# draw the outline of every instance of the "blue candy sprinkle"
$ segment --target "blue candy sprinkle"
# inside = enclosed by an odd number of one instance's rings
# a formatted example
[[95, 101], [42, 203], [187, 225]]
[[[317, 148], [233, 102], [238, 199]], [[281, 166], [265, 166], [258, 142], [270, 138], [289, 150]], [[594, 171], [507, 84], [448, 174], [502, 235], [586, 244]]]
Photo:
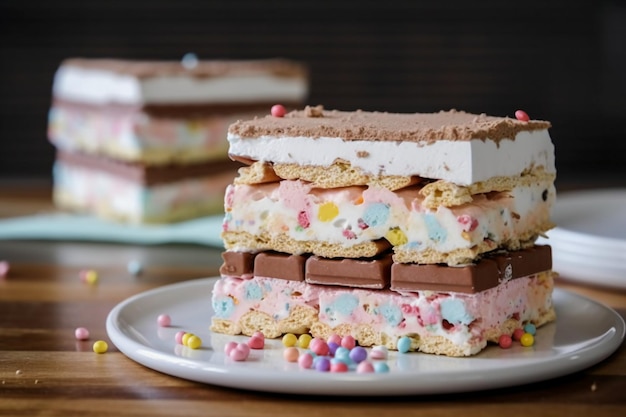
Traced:
[[399, 339], [397, 343], [397, 348], [400, 353], [405, 353], [409, 352], [411, 345], [411, 341], [409, 337], [404, 336]]

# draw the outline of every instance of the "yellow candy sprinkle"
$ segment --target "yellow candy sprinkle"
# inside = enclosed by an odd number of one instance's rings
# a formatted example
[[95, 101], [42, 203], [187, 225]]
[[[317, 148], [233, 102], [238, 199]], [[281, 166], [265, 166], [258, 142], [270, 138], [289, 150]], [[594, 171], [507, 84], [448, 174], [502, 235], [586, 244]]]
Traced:
[[192, 349], [198, 349], [202, 344], [202, 340], [197, 336], [193, 335], [188, 338], [186, 345], [187, 346]]
[[520, 344], [521, 342], [522, 346], [529, 347], [533, 345], [534, 343], [534, 337], [532, 334], [528, 333], [524, 333], [521, 337], [520, 340]]
[[97, 283], [98, 279], [98, 275], [96, 271], [94, 270], [89, 270], [85, 272], [85, 281], [88, 283], [93, 285], [93, 284]]
[[408, 239], [404, 233], [400, 229], [396, 228], [389, 230], [385, 237], [393, 246], [400, 246], [406, 244], [408, 241]]
[[471, 237], [469, 233], [465, 231], [464, 230], [461, 234], [462, 238], [469, 241], [471, 240]]
[[93, 351], [96, 353], [101, 354], [107, 352], [108, 348], [108, 344], [104, 341], [101, 340], [97, 341], [93, 344]]
[[334, 203], [330, 202], [326, 202], [319, 207], [318, 219], [323, 222], [328, 222], [335, 218], [339, 213], [339, 209]]
[[305, 349], [309, 347], [310, 341], [312, 340], [312, 336], [309, 334], [302, 334], [298, 339], [298, 343], [297, 341], [298, 346]]
[[293, 347], [298, 342], [298, 338], [293, 334], [292, 333], [288, 333], [283, 336], [282, 340], [282, 344], [286, 347]]
[[184, 346], [188, 346], [188, 342], [191, 337], [196, 335], [192, 334], [194, 333], [185, 333], [182, 338], [182, 343]]

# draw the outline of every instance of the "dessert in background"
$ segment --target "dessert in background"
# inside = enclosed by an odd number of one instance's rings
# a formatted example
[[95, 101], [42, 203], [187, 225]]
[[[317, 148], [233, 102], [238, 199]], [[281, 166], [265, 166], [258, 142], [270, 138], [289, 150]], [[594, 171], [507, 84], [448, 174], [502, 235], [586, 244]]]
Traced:
[[61, 64], [54, 78], [52, 106], [49, 113], [49, 139], [58, 151], [54, 171], [54, 200], [62, 208], [88, 212], [111, 219], [136, 223], [155, 223], [176, 221], [219, 212], [223, 210], [223, 194], [237, 167], [228, 161], [226, 133], [229, 125], [238, 119], [248, 119], [265, 112], [272, 103], [279, 101], [290, 107], [300, 107], [308, 95], [308, 74], [305, 66], [297, 62], [280, 59], [249, 61], [200, 61], [188, 56], [181, 62], [132, 61], [109, 59], [68, 59]]
[[223, 237], [226, 249], [220, 279], [214, 288], [212, 329], [220, 333], [249, 335], [260, 330], [268, 337], [307, 332], [326, 339], [330, 334], [351, 335], [363, 346], [383, 345], [396, 350], [399, 337], [410, 337], [412, 350], [452, 356], [469, 356], [528, 323], [539, 326], [555, 319], [552, 301], [553, 276], [550, 247], [534, 245], [536, 238], [551, 228], [550, 212], [556, 198], [554, 153], [547, 122], [472, 114], [454, 110], [429, 114], [403, 114], [330, 111], [318, 106], [276, 117], [272, 116], [234, 123], [229, 129], [230, 157], [244, 166], [226, 192]]

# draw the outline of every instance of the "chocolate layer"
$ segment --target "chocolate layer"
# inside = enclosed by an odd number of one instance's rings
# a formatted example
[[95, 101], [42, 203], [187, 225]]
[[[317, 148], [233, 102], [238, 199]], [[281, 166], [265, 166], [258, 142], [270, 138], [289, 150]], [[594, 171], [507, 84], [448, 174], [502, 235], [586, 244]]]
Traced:
[[392, 255], [388, 255], [374, 260], [362, 259], [329, 259], [312, 256], [306, 261], [306, 282], [313, 284], [334, 285], [354, 287], [374, 289], [383, 289], [388, 287], [390, 280], [390, 273], [392, 262]]
[[305, 277], [305, 263], [308, 257], [301, 255], [294, 255], [272, 252], [262, 252], [257, 254], [254, 260], [254, 275], [256, 276], [297, 281], [304, 281]]
[[227, 171], [232, 171], [234, 175], [240, 166], [227, 159], [218, 161], [212, 161], [200, 163], [178, 164], [173, 164], [154, 166], [137, 163], [133, 163], [77, 152], [70, 152], [62, 150], [57, 150], [57, 161], [64, 164], [86, 168], [90, 170], [97, 170], [109, 173], [147, 186], [173, 182], [191, 178], [200, 178]]
[[224, 262], [220, 268], [220, 274], [231, 276], [240, 276], [253, 274], [254, 270], [254, 260], [256, 254], [247, 252], [226, 251], [222, 253], [222, 258]]
[[383, 289], [389, 286], [391, 290], [409, 292], [426, 291], [475, 293], [483, 291], [497, 286], [502, 282], [535, 274], [552, 269], [551, 247], [546, 245], [537, 245], [531, 248], [517, 251], [494, 253], [473, 264], [458, 267], [393, 263], [391, 255], [375, 259], [328, 259], [315, 256], [291, 255], [273, 252], [262, 252], [257, 254], [227, 251], [223, 253], [224, 263], [219, 271], [225, 275], [243, 275], [252, 273], [256, 276], [300, 281], [304, 280], [310, 284], [333, 285], [377, 289]]
[[473, 264], [460, 267], [433, 265], [404, 264], [394, 263], [391, 268], [391, 289], [395, 291], [407, 291], [411, 292], [429, 290], [429, 291], [475, 293], [498, 286], [502, 282], [550, 270], [552, 265], [551, 256], [551, 250], [549, 246], [536, 246], [530, 249], [494, 254]]

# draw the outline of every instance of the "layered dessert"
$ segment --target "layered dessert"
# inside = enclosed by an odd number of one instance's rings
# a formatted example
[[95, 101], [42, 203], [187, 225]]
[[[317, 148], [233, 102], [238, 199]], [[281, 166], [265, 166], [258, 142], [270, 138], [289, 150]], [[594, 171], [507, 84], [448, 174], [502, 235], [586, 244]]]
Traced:
[[554, 149], [548, 131], [550, 123], [449, 111], [429, 114], [404, 114], [328, 111], [319, 106], [289, 113], [282, 118], [269, 116], [232, 124], [228, 134], [230, 158], [245, 165], [226, 191], [223, 234], [226, 250], [220, 280], [213, 291], [213, 331], [234, 334], [262, 331], [272, 338], [286, 332], [310, 332], [315, 336], [352, 334], [363, 347], [381, 343], [392, 349], [400, 337], [411, 337], [414, 350], [463, 357], [480, 352], [487, 344], [529, 322], [539, 326], [554, 319], [550, 247], [534, 245], [536, 238], [551, 228], [550, 212], [555, 199]]
[[[224, 191], [238, 168], [228, 163], [226, 133], [229, 125], [235, 121], [263, 114], [271, 103], [282, 102], [287, 108], [301, 106], [308, 93], [308, 72], [302, 64], [282, 59], [250, 61], [206, 61], [160, 62], [101, 59], [68, 59], [62, 63], [55, 75], [53, 90], [53, 101], [49, 114], [49, 139], [58, 151], [54, 172], [54, 199], [60, 207], [86, 211], [117, 220], [135, 222], [169, 222], [221, 211]], [[113, 194], [118, 202], [110, 201]]]

